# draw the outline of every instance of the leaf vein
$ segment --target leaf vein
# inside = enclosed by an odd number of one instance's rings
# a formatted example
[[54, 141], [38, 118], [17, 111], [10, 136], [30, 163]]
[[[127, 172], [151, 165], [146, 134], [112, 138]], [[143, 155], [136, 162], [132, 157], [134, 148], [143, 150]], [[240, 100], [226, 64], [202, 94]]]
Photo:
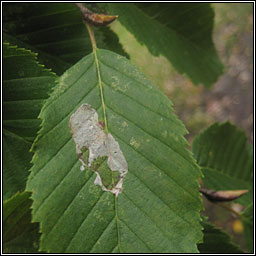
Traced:
[[[59, 148], [58, 149], [56, 153], [52, 156], [51, 157], [41, 168], [40, 166], [40, 170], [32, 177], [34, 178], [38, 175], [40, 171], [48, 165], [53, 159], [61, 150], [67, 143], [72, 140], [72, 139], [71, 135], [70, 138]], [[70, 113], [61, 121], [62, 122]], [[56, 127], [55, 125], [54, 129]], [[58, 124], [57, 127], [59, 124], [58, 122]], [[47, 133], [49, 133], [48, 131]]]
[[79, 227], [78, 228], [75, 232], [67, 247], [62, 251], [67, 251], [76, 235], [79, 231], [83, 224], [86, 220], [89, 215], [93, 213], [92, 212], [96, 206], [99, 202], [103, 195], [105, 194], [103, 190], [100, 191], [101, 194], [90, 210], [85, 218], [83, 219], [81, 224], [77, 226]]
[[149, 247], [146, 243], [146, 242], [143, 241], [142, 238], [137, 235], [135, 231], [134, 231], [126, 224], [124, 220], [120, 219], [120, 221], [134, 234], [141, 242], [142, 240], [142, 242], [149, 250], [150, 251], [152, 252], [153, 250], [150, 248]]
[[34, 179], [47, 165], [48, 167], [49, 162], [50, 164], [53, 159], [54, 161], [54, 157], [60, 153], [63, 147], [67, 145], [72, 139], [72, 137], [69, 138], [69, 139], [64, 142], [65, 143], [61, 145], [57, 150], [51, 157], [51, 158], [46, 161], [43, 165], [33, 177]]
[[95, 242], [88, 251], [90, 254], [96, 244], [100, 239], [102, 236], [106, 231], [114, 220], [115, 219], [115, 215], [113, 215], [113, 216], [109, 222], [106, 227], [100, 235]]
[[146, 216], [157, 228], [164, 237], [166, 237], [167, 240], [171, 242], [170, 238], [165, 234], [167, 233], [163, 231], [152, 218], [151, 216], [150, 216], [138, 206], [135, 203], [131, 198], [127, 196], [127, 194], [123, 192], [123, 193], [130, 202], [132, 202], [132, 204]]
[[198, 199], [197, 197], [191, 194], [192, 193], [188, 191], [183, 187], [174, 179], [165, 171], [161, 169], [152, 162], [153, 161], [149, 159], [140, 152], [135, 150], [134, 148], [118, 136], [115, 133], [111, 132], [112, 135], [116, 137], [125, 144], [131, 148], [137, 153], [140, 155], [150, 163], [157, 169], [164, 172], [167, 176], [168, 177], [180, 187], [191, 197], [197, 201]]
[[[48, 108], [50, 107], [48, 106], [51, 106], [53, 102], [55, 102], [58, 98], [59, 100], [59, 97], [65, 93], [70, 89], [72, 88], [74, 84], [78, 82], [84, 75], [93, 65], [94, 62], [92, 61], [85, 71], [72, 83], [69, 85], [68, 86], [61, 94], [55, 95], [58, 97], [56, 97], [52, 100], [46, 105], [45, 106], [43, 109], [44, 110]], [[59, 87], [55, 87], [54, 90], [57, 88]], [[88, 56], [90, 56], [89, 54], [87, 57], [89, 58]]]
[[[128, 75], [115, 68], [114, 67], [109, 65], [105, 63], [100, 59], [99, 58], [99, 62], [104, 65], [110, 68], [111, 69], [112, 69], [123, 75], [139, 84], [145, 88], [149, 88], [146, 85], [137, 80], [133, 77], [132, 76], [128, 76]], [[151, 109], [147, 106], [138, 101], [131, 97], [126, 94], [123, 93], [119, 91], [119, 93], [121, 93], [125, 95], [133, 100], [137, 103], [157, 114], [162, 117], [169, 120], [169, 118]], [[104, 82], [104, 84], [105, 84], [111, 88], [114, 89], [111, 86]]]
[[[145, 108], [161, 117], [162, 117], [167, 120], [170, 121], [171, 121], [169, 117], [168, 119], [168, 117], [161, 114], [150, 108], [146, 105], [145, 105], [139, 101], [128, 95], [119, 90], [116, 90], [114, 91], [120, 94], [124, 95], [135, 102], [136, 103]], [[104, 84], [113, 90], [115, 89], [110, 85], [104, 82]]]
[[111, 252], [112, 254], [118, 247], [118, 243], [113, 249]]
[[36, 103], [42, 103], [45, 99], [46, 98], [42, 98], [38, 99], [27, 99], [11, 100], [5, 100], [3, 103], [3, 105], [7, 105], [9, 106], [16, 103], [16, 104], [19, 103], [27, 102], [31, 102], [31, 104]]
[[[87, 95], [84, 95], [74, 108], [69, 112], [55, 125], [49, 130], [45, 133], [42, 135], [39, 134], [41, 140], [43, 138], [56, 128], [64, 121], [65, 121], [66, 118], [75, 110], [76, 110], [81, 103], [84, 99], [87, 96], [96, 88], [97, 84], [91, 88], [86, 94]], [[96, 108], [96, 110], [100, 109], [98, 108], [100, 107]]]
[[134, 174], [136, 173], [131, 172], [132, 174], [133, 175], [139, 180], [142, 185], [143, 185], [155, 196], [165, 205], [178, 217], [182, 220], [188, 224], [190, 225], [188, 226], [192, 226], [194, 225], [181, 216], [176, 212], [161, 198], [147, 185], [139, 178], [138, 177], [138, 176]]
[[[50, 191], [50, 192], [42, 201], [40, 205], [36, 210], [34, 207], [34, 214], [36, 214], [41, 208], [51, 197], [54, 193], [54, 191], [56, 191], [58, 187], [62, 184], [69, 173], [69, 172], [68, 170], [59, 182], [58, 185], [54, 187], [54, 189]], [[71, 167], [70, 169], [69, 167], [70, 171], [71, 171], [79, 160], [77, 158], [76, 160], [72, 166]]]
[[54, 78], [54, 76], [31, 76], [33, 77], [18, 78], [13, 79], [9, 79], [3, 80], [3, 83], [13, 82], [27, 80], [34, 79], [38, 80], [39, 79]]
[[48, 232], [48, 236], [52, 231], [53, 233], [54, 228], [56, 228], [56, 227], [60, 221], [63, 217], [65, 213], [71, 205], [72, 203], [78, 195], [79, 193], [89, 181], [90, 181], [93, 176], [92, 174], [87, 181], [82, 185], [78, 192], [78, 193], [76, 193], [72, 200], [69, 203], [64, 209], [64, 210], [60, 218], [58, 218], [58, 219], [51, 228]]
[[187, 162], [190, 164], [189, 160], [188, 160], [182, 155], [176, 151], [169, 145], [163, 141], [158, 138], [154, 135], [150, 133], [140, 126], [133, 121], [124, 116], [111, 108], [107, 105], [105, 106], [112, 111], [117, 115], [121, 116], [122, 118], [126, 120], [132, 124], [137, 128], [138, 128], [146, 134], [151, 136], [153, 138], [157, 140], [161, 143], [168, 147], [169, 148], [175, 153], [180, 156]]
[[141, 82], [137, 80], [132, 76], [128, 75], [125, 73], [115, 68], [113, 67], [115, 66], [111, 66], [103, 61], [101, 60], [103, 59], [99, 59], [99, 62], [104, 65], [110, 68], [111, 69], [112, 69], [128, 78], [143, 86], [145, 88], [150, 88], [148, 87], [144, 84]]

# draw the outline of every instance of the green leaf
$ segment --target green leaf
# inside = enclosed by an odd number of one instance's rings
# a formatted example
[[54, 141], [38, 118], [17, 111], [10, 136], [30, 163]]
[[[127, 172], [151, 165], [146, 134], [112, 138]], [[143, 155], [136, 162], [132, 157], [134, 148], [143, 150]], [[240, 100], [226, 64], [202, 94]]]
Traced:
[[209, 127], [193, 140], [192, 151], [198, 163], [201, 167], [204, 175], [203, 182], [207, 188], [217, 190], [225, 190], [248, 189], [248, 193], [237, 199], [235, 201], [241, 204], [246, 205], [250, 204], [253, 199], [253, 186], [252, 182], [253, 168], [252, 145], [248, 143], [245, 133], [233, 125], [228, 122], [222, 124], [216, 123]]
[[16, 135], [5, 130], [3, 130], [3, 189], [3, 197], [5, 200], [13, 195], [18, 191], [23, 191], [25, 187], [27, 176], [28, 178], [28, 171], [31, 167], [30, 161], [31, 161], [33, 155], [30, 151], [31, 143]]
[[29, 150], [32, 142], [36, 136], [40, 122], [37, 118], [43, 104], [44, 99], [48, 97], [48, 91], [53, 86], [55, 79], [54, 74], [44, 69], [42, 65], [39, 65], [36, 59], [36, 55], [30, 51], [23, 49], [4, 43], [3, 46], [3, 168], [3, 196], [5, 200], [19, 191], [24, 191], [26, 180], [28, 176], [28, 171], [31, 166], [30, 162], [32, 158], [32, 154]]
[[3, 203], [3, 253], [34, 253], [38, 252], [40, 234], [39, 233], [39, 223], [31, 223], [31, 210], [30, 208], [33, 201], [29, 199], [30, 193], [26, 192], [14, 194], [14, 196]]
[[39, 62], [44, 64], [47, 67], [49, 67], [54, 70], [55, 73], [60, 75], [66, 70], [70, 67], [70, 64], [53, 55], [47, 53], [38, 49], [27, 43], [17, 39], [16, 37], [6, 33], [3, 33], [3, 42], [9, 43], [13, 45], [17, 45], [18, 47], [28, 49], [39, 54], [37, 56]]
[[244, 253], [238, 246], [232, 243], [231, 238], [228, 234], [219, 228], [217, 228], [207, 221], [203, 221], [202, 224], [204, 229], [203, 231], [204, 235], [204, 239], [203, 243], [199, 244], [198, 247], [200, 253], [209, 254], [233, 254], [240, 253], [238, 254]]
[[212, 85], [223, 72], [223, 67], [217, 55], [212, 39], [212, 35], [214, 20], [214, 12], [209, 3], [141, 3], [137, 4], [127, 3], [110, 3], [106, 5], [109, 13], [114, 14], [119, 16], [118, 20], [133, 34], [140, 43], [146, 46], [153, 55], [157, 56], [162, 55], [166, 57], [181, 74], [185, 73], [195, 84], [201, 83], [208, 87]]
[[[61, 74], [83, 57], [91, 52], [91, 46], [88, 34], [83, 23], [80, 12], [74, 4], [68, 3], [10, 3], [2, 5], [4, 6], [3, 28], [4, 32], [17, 38], [32, 50], [38, 52], [40, 61], [59, 75]], [[122, 55], [127, 56], [118, 41], [118, 38], [108, 27], [97, 29], [95, 35], [97, 40], [97, 44], [102, 48], [112, 50]]]
[[245, 210], [242, 214], [241, 216], [242, 218], [244, 229], [244, 235], [246, 243], [246, 245], [250, 253], [254, 252], [253, 251], [254, 243], [254, 226], [253, 215], [254, 217], [253, 210], [253, 203], [251, 203]]
[[[85, 57], [61, 76], [59, 83], [40, 113], [40, 117], [44, 122], [38, 138], [34, 146], [35, 152], [30, 176], [27, 185], [27, 189], [33, 192], [33, 220], [41, 223], [40, 229], [42, 233], [40, 249], [48, 252], [61, 253], [99, 253], [120, 252], [124, 253], [155, 252], [197, 252], [196, 243], [202, 240], [199, 211], [203, 207], [199, 196], [197, 180], [201, 174], [191, 155], [187, 149], [187, 143], [183, 136], [186, 132], [184, 125], [175, 117], [170, 101], [125, 58], [109, 51], [96, 49], [92, 54]], [[124, 179], [122, 192], [116, 198], [111, 192], [105, 192], [93, 183], [97, 175], [87, 168], [83, 173], [80, 169], [80, 163], [76, 154], [76, 147], [72, 139], [69, 124], [70, 116], [84, 103], [88, 104], [97, 111], [100, 121], [105, 123], [105, 127], [118, 143], [123, 154], [128, 164], [128, 172]]]
[[203, 182], [206, 187], [211, 189], [218, 190], [231, 190], [248, 189], [249, 191], [241, 197], [231, 202], [236, 202], [246, 206], [250, 204], [252, 202], [253, 196], [253, 184], [249, 182], [244, 181], [237, 178], [233, 178], [232, 176], [227, 175], [221, 171], [209, 168], [202, 168], [202, 171], [204, 175]]

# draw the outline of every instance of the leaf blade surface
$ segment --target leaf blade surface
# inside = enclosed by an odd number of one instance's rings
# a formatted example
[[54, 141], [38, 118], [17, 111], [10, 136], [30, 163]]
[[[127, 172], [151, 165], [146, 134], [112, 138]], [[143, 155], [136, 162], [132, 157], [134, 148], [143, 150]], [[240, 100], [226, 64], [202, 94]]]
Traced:
[[32, 202], [29, 198], [30, 194], [29, 192], [18, 193], [14, 195], [14, 196], [3, 202], [3, 249], [4, 253], [38, 253], [40, 233], [38, 232], [39, 228], [39, 223], [31, 223], [31, 209], [30, 209]]
[[[41, 222], [41, 249], [50, 252], [74, 252], [78, 253], [93, 252], [110, 252], [114, 251], [123, 252], [197, 252], [196, 244], [201, 238], [200, 216], [201, 202], [199, 197], [197, 180], [200, 176], [199, 169], [186, 149], [187, 143], [183, 136], [186, 131], [184, 127], [174, 114], [170, 101], [133, 66], [123, 57], [108, 51], [96, 49], [95, 52], [85, 57], [61, 76], [59, 82], [50, 98], [44, 106], [40, 114], [42, 120], [42, 128], [34, 146], [35, 152], [31, 172], [27, 186], [27, 190], [33, 190], [33, 210], [34, 220]], [[101, 121], [107, 120], [108, 130], [114, 137], [119, 144], [128, 164], [128, 171], [123, 184], [123, 192], [116, 197], [111, 193], [102, 191], [100, 187], [94, 185], [95, 174], [88, 170], [81, 172], [79, 168], [80, 164], [75, 152], [75, 145], [72, 139], [68, 125], [70, 116], [84, 103], [89, 104], [96, 110]], [[105, 112], [103, 106], [102, 99], [104, 100]], [[51, 208], [52, 214], [47, 214]], [[174, 227], [177, 232], [171, 232]], [[60, 234], [65, 234], [60, 240]]]
[[3, 157], [3, 187], [5, 200], [16, 193], [18, 191], [22, 192], [25, 187], [26, 180], [28, 176], [28, 171], [31, 166], [30, 162], [32, 158], [32, 154], [29, 150], [39, 128], [40, 122], [37, 118], [44, 101], [48, 96], [48, 92], [53, 85], [55, 80], [55, 75], [44, 68], [37, 62], [36, 55], [30, 51], [13, 46], [8, 43], [4, 43], [3, 46]]
[[221, 229], [216, 227], [207, 221], [204, 220], [202, 224], [203, 224], [204, 230], [204, 242], [199, 244], [198, 246], [200, 253], [208, 254], [215, 253], [221, 253], [219, 254], [227, 253], [231, 253], [229, 254], [236, 253], [240, 253], [238, 254], [244, 253], [238, 246], [233, 243], [232, 244], [231, 238], [228, 234]]
[[226, 190], [249, 189], [248, 193], [237, 199], [235, 201], [244, 205], [249, 205], [253, 198], [253, 183], [252, 185], [253, 166], [252, 147], [247, 141], [247, 139], [243, 131], [241, 131], [235, 126], [228, 122], [222, 124], [216, 123], [208, 128], [195, 138], [192, 144], [192, 151], [198, 163], [202, 168], [204, 175], [203, 181], [209, 189], [220, 190]]
[[214, 11], [208, 3], [150, 3], [145, 4], [141, 3], [134, 4], [130, 3], [108, 3], [107, 8], [111, 13], [119, 15], [118, 19], [136, 38], [139, 42], [147, 47], [152, 54], [156, 56], [163, 55], [172, 63], [179, 73], [187, 75], [192, 81], [195, 84], [201, 83], [207, 87], [211, 86], [223, 72], [223, 66], [217, 55], [212, 39]]

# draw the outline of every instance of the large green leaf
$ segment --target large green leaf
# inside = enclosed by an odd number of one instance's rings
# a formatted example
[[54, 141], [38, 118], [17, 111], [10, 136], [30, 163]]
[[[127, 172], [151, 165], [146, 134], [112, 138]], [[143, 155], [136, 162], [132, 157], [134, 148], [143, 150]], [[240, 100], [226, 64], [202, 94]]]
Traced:
[[254, 222], [253, 218], [254, 214], [253, 203], [251, 203], [245, 210], [242, 214], [241, 216], [242, 218], [244, 229], [244, 235], [247, 247], [249, 251], [250, 252], [252, 253], [253, 252], [254, 240]]
[[[186, 132], [184, 126], [175, 116], [169, 100], [139, 72], [137, 68], [131, 65], [127, 59], [109, 51], [96, 49], [92, 54], [85, 57], [61, 76], [58, 85], [40, 113], [43, 125], [38, 138], [34, 146], [35, 152], [33, 164], [27, 185], [27, 189], [33, 192], [33, 220], [41, 222], [40, 229], [42, 233], [40, 249], [49, 252], [61, 253], [68, 252], [76, 253], [113, 252], [132, 253], [147, 252], [197, 252], [196, 243], [202, 240], [199, 211], [203, 207], [199, 196], [197, 180], [201, 175], [198, 167], [187, 150], [187, 143], [183, 136]], [[88, 169], [83, 173], [80, 169], [80, 163], [77, 158], [75, 145], [71, 137], [69, 126], [69, 117], [84, 103], [90, 104], [92, 108], [97, 110], [100, 120], [105, 120], [105, 125], [118, 143], [128, 164], [128, 172], [124, 179], [123, 192], [116, 197], [111, 192], [104, 192], [99, 186], [93, 185], [96, 175]]]
[[[26, 43], [26, 47], [30, 46], [30, 49], [39, 53], [39, 60], [58, 74], [61, 74], [84, 56], [91, 52], [91, 46], [88, 34], [84, 27], [80, 12], [74, 4], [68, 3], [5, 3], [3, 6], [4, 10], [3, 15], [3, 29], [5, 33], [18, 38], [21, 42]], [[116, 35], [108, 28], [104, 27], [96, 31], [95, 35], [97, 40], [97, 44], [102, 48], [112, 50], [122, 55], [127, 56], [119, 43]]]
[[251, 203], [253, 198], [253, 182], [252, 184], [253, 167], [252, 146], [248, 143], [244, 132], [227, 122], [222, 124], [216, 123], [209, 127], [193, 140], [192, 150], [198, 163], [202, 168], [204, 176], [203, 182], [208, 188], [218, 190], [224, 190], [247, 189], [250, 191], [242, 197], [234, 200], [244, 205], [247, 205]]
[[32, 202], [29, 198], [30, 193], [26, 192], [14, 194], [14, 196], [3, 203], [3, 253], [34, 253], [38, 252], [40, 234], [39, 233], [39, 223], [31, 223], [31, 209], [30, 209]]
[[18, 47], [28, 49], [39, 54], [37, 56], [39, 62], [44, 64], [44, 65], [53, 69], [56, 74], [61, 74], [70, 67], [70, 64], [53, 55], [40, 50], [37, 48], [28, 43], [18, 39], [16, 37], [6, 33], [3, 33], [3, 42], [8, 43], [10, 43], [12, 45], [17, 45]]
[[29, 150], [32, 142], [38, 132], [40, 122], [37, 118], [43, 104], [44, 99], [48, 97], [48, 91], [54, 85], [55, 75], [47, 70], [44, 69], [42, 65], [39, 65], [36, 59], [36, 55], [30, 51], [23, 49], [4, 43], [3, 46], [3, 198], [7, 199], [18, 191], [24, 191], [26, 180], [28, 176], [28, 171], [31, 166], [30, 162], [32, 158], [32, 154]]
[[30, 151], [31, 143], [16, 135], [5, 130], [3, 130], [3, 198], [6, 199], [14, 195], [18, 191], [23, 191], [25, 187], [27, 176], [28, 178], [28, 171], [31, 167], [30, 161], [31, 161], [33, 155]]
[[233, 254], [238, 253], [240, 254], [244, 252], [236, 245], [231, 242], [231, 237], [226, 233], [220, 229], [215, 227], [210, 223], [207, 221], [203, 221], [202, 224], [204, 229], [203, 231], [204, 235], [204, 239], [203, 243], [199, 244], [198, 247], [200, 253], [209, 254]]
[[185, 73], [196, 84], [201, 83], [208, 87], [213, 84], [222, 73], [223, 67], [217, 55], [212, 39], [212, 34], [214, 19], [214, 12], [209, 3], [141, 3], [137, 4], [127, 3], [110, 3], [106, 5], [110, 13], [119, 15], [118, 19], [136, 38], [140, 43], [146, 45], [150, 52], [154, 55], [162, 55], [166, 57], [181, 74]]

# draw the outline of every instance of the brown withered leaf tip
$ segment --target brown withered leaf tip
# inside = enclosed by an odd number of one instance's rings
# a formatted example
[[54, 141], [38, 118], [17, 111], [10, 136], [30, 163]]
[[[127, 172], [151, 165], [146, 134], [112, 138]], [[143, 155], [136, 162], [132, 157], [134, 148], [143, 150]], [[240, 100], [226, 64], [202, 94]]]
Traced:
[[236, 190], [216, 191], [208, 189], [199, 189], [199, 190], [209, 201], [216, 202], [220, 202], [231, 201], [236, 199], [240, 197], [249, 191], [247, 190]]
[[91, 13], [84, 17], [84, 18], [86, 21], [95, 26], [103, 26], [107, 25], [111, 23], [119, 17], [117, 15], [113, 16], [114, 15], [99, 14], [95, 13]]
[[90, 10], [83, 5], [83, 3], [74, 3], [79, 9], [82, 15], [84, 20], [92, 25], [97, 26], [104, 26], [109, 24], [119, 17], [115, 15], [102, 14], [96, 13], [95, 13]]

